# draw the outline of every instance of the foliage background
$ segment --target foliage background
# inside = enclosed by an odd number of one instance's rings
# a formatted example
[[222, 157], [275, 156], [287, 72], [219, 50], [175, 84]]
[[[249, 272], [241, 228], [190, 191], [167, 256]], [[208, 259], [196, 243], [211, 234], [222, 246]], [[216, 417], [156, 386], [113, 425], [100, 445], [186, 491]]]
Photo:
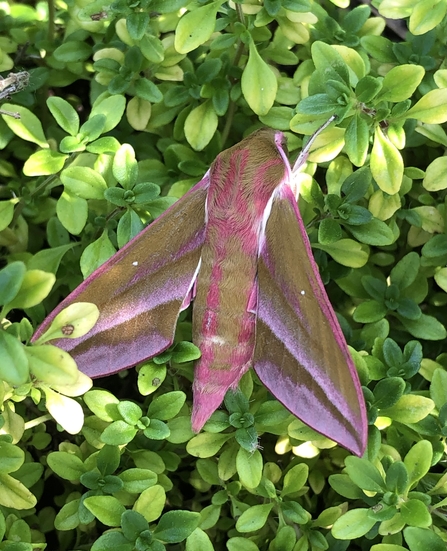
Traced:
[[[0, 277], [1, 330], [0, 335], [0, 433], [0, 548], [7, 551], [41, 549], [158, 551], [164, 549], [255, 551], [355, 550], [396, 551], [444, 550], [447, 542], [447, 375], [446, 324], [447, 258], [446, 215], [447, 133], [446, 0], [410, 2], [385, 0], [354, 7], [347, 1], [273, 0], [240, 2], [163, 0], [49, 2], [31, 3], [0, 2], [0, 98], [0, 243], [4, 259]], [[192, 363], [198, 352], [190, 342], [190, 318], [180, 320], [175, 348], [134, 370], [91, 383], [68, 356], [41, 340], [29, 345], [33, 329], [70, 290], [198, 181], [217, 154], [263, 124], [285, 131], [293, 158], [303, 140], [334, 112], [339, 118], [317, 142], [301, 182], [301, 209], [323, 278], [350, 345], [364, 388], [370, 424], [369, 444], [364, 458], [355, 458], [304, 426], [267, 394], [252, 372], [243, 377], [240, 394], [230, 397], [198, 436], [190, 431]], [[80, 320], [79, 330], [88, 330], [92, 313], [84, 310], [69, 315]], [[402, 18], [408, 31], [392, 24]]]

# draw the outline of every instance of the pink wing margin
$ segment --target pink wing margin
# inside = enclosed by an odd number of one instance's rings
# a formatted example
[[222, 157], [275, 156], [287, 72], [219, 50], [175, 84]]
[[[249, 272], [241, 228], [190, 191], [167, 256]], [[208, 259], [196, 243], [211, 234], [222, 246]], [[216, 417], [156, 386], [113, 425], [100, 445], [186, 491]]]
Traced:
[[172, 344], [179, 313], [188, 306], [192, 298], [193, 287], [200, 262], [201, 251], [205, 234], [205, 207], [209, 178], [208, 172], [202, 180], [150, 225], [93, 273], [76, 289], [46, 318], [33, 337], [33, 342], [47, 329], [54, 318], [60, 311], [75, 302], [91, 302], [98, 306], [100, 313], [98, 321], [91, 331], [82, 337], [74, 339], [57, 339], [51, 343], [71, 353], [81, 371], [92, 377], [105, 376], [121, 370], [160, 353]]
[[339, 324], [325, 291], [292, 190], [286, 183], [278, 188], [273, 197], [271, 212], [266, 224], [265, 235], [261, 243], [258, 264], [258, 290], [256, 336], [256, 346], [254, 356], [254, 368], [260, 379], [278, 400], [302, 421], [317, 431], [329, 437], [359, 456], [364, 453], [367, 437], [367, 423], [365, 407], [359, 379]]

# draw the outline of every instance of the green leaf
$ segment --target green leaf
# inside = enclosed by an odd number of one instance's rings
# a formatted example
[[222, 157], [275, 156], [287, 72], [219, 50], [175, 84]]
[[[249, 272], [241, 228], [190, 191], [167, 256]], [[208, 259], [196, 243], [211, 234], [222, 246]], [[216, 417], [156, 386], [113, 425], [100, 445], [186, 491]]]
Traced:
[[211, 100], [207, 100], [192, 110], [188, 115], [185, 121], [184, 130], [186, 139], [193, 149], [200, 151], [204, 149], [209, 143], [215, 134], [218, 124], [218, 117], [214, 110], [213, 105]]
[[417, 320], [413, 320], [406, 318], [400, 318], [401, 322], [411, 335], [417, 338], [431, 340], [444, 340], [447, 336], [446, 328], [435, 318], [428, 315], [422, 314]]
[[61, 128], [73, 137], [78, 133], [80, 121], [79, 120], [79, 116], [75, 109], [67, 101], [60, 97], [56, 96], [52, 96], [47, 99], [47, 106]]
[[121, 120], [123, 116], [126, 104], [125, 96], [120, 95], [115, 95], [109, 96], [106, 92], [97, 98], [92, 107], [92, 110], [89, 118], [93, 118], [95, 115], [102, 114], [106, 116], [106, 123], [102, 133], [106, 133], [115, 128]]
[[25, 455], [23, 451], [19, 447], [4, 441], [0, 441], [0, 455], [1, 459], [0, 468], [0, 473], [4, 474], [8, 474], [17, 471], [24, 463], [25, 459]]
[[49, 149], [45, 149], [30, 155], [23, 166], [23, 171], [26, 176], [36, 176], [56, 174], [62, 169], [68, 156], [69, 155], [63, 154]]
[[148, 362], [142, 365], [138, 373], [138, 388], [140, 393], [144, 396], [146, 396], [156, 391], [160, 386], [166, 377], [167, 371], [166, 365], [157, 365], [152, 362]]
[[374, 36], [369, 34], [365, 36], [362, 36], [360, 40], [361, 44], [370, 55], [375, 59], [382, 63], [396, 63], [396, 58], [393, 52], [393, 42], [386, 38], [382, 36]]
[[426, 440], [421, 440], [413, 445], [403, 460], [409, 474], [409, 483], [410, 487], [417, 483], [420, 480], [428, 473], [432, 462], [433, 454], [433, 449], [431, 443]]
[[85, 498], [83, 502], [86, 508], [101, 522], [107, 526], [120, 526], [121, 516], [126, 510], [124, 506], [118, 501], [118, 499], [112, 496], [94, 496]]
[[124, 482], [124, 491], [135, 494], [140, 494], [146, 489], [155, 485], [157, 481], [157, 475], [152, 471], [148, 469], [132, 468], [128, 468], [119, 475], [119, 478]]
[[162, 101], [163, 95], [158, 87], [151, 81], [145, 78], [141, 78], [136, 80], [134, 85], [135, 87], [135, 92], [138, 97], [149, 102], [154, 103], [158, 103]]
[[135, 12], [129, 14], [126, 18], [126, 23], [127, 29], [132, 40], [137, 41], [142, 39], [145, 34], [147, 27], [149, 23], [150, 19], [149, 13], [145, 12]]
[[226, 441], [230, 439], [233, 436], [229, 434], [214, 434], [205, 432], [196, 436], [189, 441], [186, 449], [189, 454], [196, 457], [205, 458], [214, 456], [220, 449]]
[[81, 233], [87, 221], [88, 213], [88, 205], [86, 200], [64, 191], [58, 200], [56, 208], [58, 218], [65, 229], [73, 235], [77, 235]]
[[126, 244], [133, 238], [143, 230], [144, 226], [136, 212], [130, 209], [128, 209], [120, 219], [118, 224], [117, 233], [117, 239], [118, 247], [121, 248]]
[[386, 484], [388, 490], [401, 495], [408, 491], [409, 487], [409, 479], [408, 472], [405, 465], [402, 461], [396, 461], [391, 464], [386, 474]]
[[385, 483], [378, 469], [371, 462], [366, 459], [350, 456], [345, 459], [346, 471], [353, 482], [363, 490], [378, 492], [385, 492]]
[[430, 387], [430, 396], [436, 405], [439, 410], [447, 401], [447, 371], [445, 371], [439, 367], [434, 371]]
[[267, 503], [265, 504], [252, 506], [241, 514], [236, 523], [236, 528], [238, 532], [243, 533], [254, 532], [263, 528], [274, 505], [274, 503]]
[[365, 508], [358, 509], [354, 509], [349, 511], [336, 520], [331, 530], [332, 535], [337, 539], [344, 540], [349, 540], [361, 537], [368, 533], [376, 522], [377, 521], [369, 516], [369, 510]]
[[400, 510], [402, 517], [403, 521], [410, 526], [415, 526], [419, 527], [424, 528], [431, 526], [432, 522], [432, 518], [428, 510], [426, 505], [421, 501], [417, 499], [411, 499], [402, 504]]
[[434, 235], [422, 248], [422, 255], [427, 258], [434, 258], [443, 256], [447, 256], [447, 240], [445, 239], [445, 235]]
[[65, 187], [65, 190], [70, 194], [85, 199], [104, 199], [104, 192], [107, 188], [107, 184], [101, 174], [89, 167], [75, 166], [70, 166], [62, 171], [60, 178]]
[[301, 490], [306, 482], [309, 475], [309, 467], [305, 464], [299, 464], [292, 467], [285, 475], [284, 479], [283, 488], [281, 492], [282, 497], [286, 495], [293, 494]]
[[151, 35], [147, 34], [140, 40], [139, 46], [144, 57], [149, 61], [153, 63], [159, 64], [164, 60], [165, 52], [163, 45], [160, 39]]
[[292, 501], [286, 501], [281, 503], [281, 510], [283, 514], [287, 521], [297, 524], [306, 524], [310, 519], [310, 515], [299, 503]]
[[339, 222], [331, 218], [324, 218], [320, 223], [318, 230], [318, 241], [323, 245], [327, 245], [336, 242], [342, 238], [342, 231]]
[[91, 390], [84, 395], [83, 400], [91, 411], [100, 419], [107, 422], [111, 422], [120, 419], [120, 415], [117, 408], [119, 400], [109, 392], [101, 390]]
[[350, 239], [342, 239], [334, 243], [328, 245], [318, 244], [312, 244], [316, 248], [321, 249], [328, 253], [332, 258], [342, 265], [354, 268], [360, 268], [367, 263], [369, 255], [369, 247]]
[[363, 166], [367, 157], [369, 142], [369, 128], [367, 123], [358, 113], [352, 118], [348, 125], [344, 136], [345, 142], [345, 150], [351, 162], [356, 166]]
[[168, 543], [176, 543], [184, 541], [198, 526], [201, 518], [199, 513], [179, 510], [175, 511], [170, 511], [164, 514], [160, 519], [156, 528], [153, 533], [154, 537], [160, 541]]
[[200, 528], [196, 528], [186, 540], [186, 551], [196, 551], [200, 549], [202, 551], [214, 551], [214, 547], [208, 534]]
[[0, 379], [12, 386], [19, 386], [25, 383], [29, 380], [29, 372], [28, 359], [25, 352], [23, 344], [15, 337], [4, 331], [0, 331]]
[[56, 280], [55, 275], [39, 270], [28, 270], [23, 277], [20, 289], [14, 298], [7, 305], [9, 311], [16, 308], [20, 308], [23, 309], [38, 305], [48, 296]]
[[395, 240], [393, 232], [387, 224], [376, 218], [364, 224], [360, 225], [345, 224], [345, 225], [353, 235], [359, 241], [368, 245], [379, 246], [384, 246], [391, 245]]
[[[371, 102], [377, 95], [380, 91], [382, 87], [382, 83], [379, 79], [374, 77], [370, 75], [368, 75], [360, 79], [355, 88], [356, 95], [358, 101], [362, 102], [367, 103]], [[376, 38], [382, 38], [380, 37], [373, 37]]]
[[404, 64], [392, 68], [385, 76], [382, 84], [382, 88], [376, 99], [378, 101], [387, 101], [396, 103], [407, 99], [411, 97], [422, 80], [424, 76], [425, 72], [424, 68], [419, 65], [411, 64]]
[[62, 258], [69, 250], [73, 249], [74, 245], [72, 244], [67, 244], [48, 249], [41, 250], [32, 257], [28, 263], [28, 270], [40, 270], [51, 273], [56, 274], [57, 271]]
[[[259, 547], [253, 541], [246, 538], [240, 537], [232, 537], [228, 539], [226, 545], [229, 551], [259, 551]], [[190, 550], [193, 551], [195, 550]]]
[[74, 482], [79, 482], [81, 477], [87, 470], [82, 460], [74, 454], [62, 451], [57, 451], [55, 452], [50, 452], [47, 457], [48, 464], [52, 471], [62, 478]]
[[411, 285], [415, 280], [418, 274], [420, 265], [420, 260], [419, 255], [415, 252], [410, 252], [402, 258], [399, 261], [392, 269], [390, 275], [390, 281], [402, 290]]
[[180, 411], [186, 399], [185, 393], [180, 391], [176, 391], [172, 392], [169, 392], [154, 399], [149, 406], [148, 415], [151, 418], [156, 418], [160, 420], [169, 420], [176, 416]]
[[128, 144], [123, 144], [116, 153], [113, 160], [113, 166], [112, 168], [114, 176], [126, 190], [130, 190], [135, 186], [138, 176], [138, 165], [135, 156], [135, 152], [132, 146]]
[[44, 134], [41, 122], [32, 112], [23, 106], [5, 103], [1, 105], [3, 110], [17, 112], [20, 116], [20, 120], [6, 115], [2, 115], [3, 119], [11, 130], [18, 136], [23, 139], [34, 143], [43, 148], [49, 148], [49, 145]]
[[249, 106], [257, 115], [262, 116], [267, 114], [272, 106], [276, 96], [278, 84], [276, 77], [272, 70], [261, 57], [258, 52], [253, 40], [250, 40], [249, 49], [249, 58], [242, 75], [241, 82], [242, 92]]
[[350, 479], [348, 475], [344, 474], [336, 474], [334, 475], [330, 475], [329, 479], [329, 483], [332, 488], [340, 495], [349, 499], [361, 499], [364, 494], [356, 484]]
[[178, 23], [175, 33], [175, 37], [174, 46], [176, 51], [182, 54], [186, 54], [204, 44], [211, 36], [215, 29], [217, 11], [223, 2], [219, 0], [200, 7], [196, 7], [184, 15]]
[[82, 273], [85, 279], [112, 256], [116, 251], [109, 238], [107, 230], [104, 230], [100, 238], [88, 245], [81, 255], [80, 265]]
[[87, 152], [98, 154], [105, 154], [112, 155], [116, 153], [120, 146], [120, 144], [117, 139], [111, 136], [100, 138], [89, 144], [86, 148]]
[[402, 182], [404, 165], [401, 154], [397, 149], [385, 135], [379, 127], [377, 127], [375, 133], [374, 143], [371, 154], [370, 166], [372, 174], [377, 184], [381, 190], [391, 195], [399, 192]]
[[108, 427], [106, 427], [101, 435], [101, 441], [107, 444], [115, 446], [119, 446], [127, 444], [133, 440], [137, 433], [138, 429], [122, 420], [112, 422]]
[[[83, 147], [86, 142], [90, 142], [96, 140], [104, 131], [106, 123], [106, 119], [105, 115], [101, 114], [97, 114], [90, 117], [81, 127], [78, 134], [77, 139], [81, 140]], [[62, 142], [61, 147], [62, 149]]]
[[71, 530], [77, 528], [80, 523], [78, 511], [80, 499], [76, 499], [64, 504], [57, 514], [54, 520], [54, 525], [57, 530]]
[[130, 425], [136, 425], [143, 415], [143, 413], [141, 409], [138, 405], [131, 401], [123, 400], [117, 404], [117, 408], [123, 420]]
[[135, 511], [126, 510], [123, 514], [121, 520], [121, 525], [123, 533], [129, 541], [135, 541], [139, 537], [142, 532], [149, 529], [148, 523], [144, 517], [139, 513]]
[[53, 53], [54, 57], [59, 61], [66, 63], [70, 63], [75, 62], [84, 61], [90, 57], [92, 52], [92, 48], [87, 42], [75, 41], [70, 40], [55, 49]]
[[[90, 551], [108, 551], [112, 550], [117, 551], [134, 551], [135, 547], [133, 542], [129, 542], [121, 532], [115, 531], [111, 531], [105, 533], [98, 538], [93, 544]], [[153, 545], [152, 547], [153, 551], [159, 551]]]
[[405, 381], [399, 377], [389, 377], [378, 382], [374, 389], [374, 406], [379, 409], [385, 409], [395, 405], [403, 394], [405, 387]]
[[12, 262], [0, 270], [0, 305], [5, 305], [12, 301], [18, 293], [22, 285], [26, 272], [26, 268], [24, 263], [19, 261]]
[[[9, 199], [11, 200], [0, 201], [0, 232], [6, 228], [7, 228], [13, 219], [14, 215], [14, 205], [19, 201], [16, 199]], [[1, 290], [1, 284], [0, 287]]]
[[134, 510], [140, 512], [148, 522], [152, 522], [160, 517], [166, 504], [166, 493], [162, 486], [158, 485], [155, 485], [148, 488], [141, 493], [134, 505]]
[[420, 551], [424, 549], [432, 551], [445, 551], [445, 541], [442, 540], [440, 536], [435, 533], [431, 530], [424, 528], [412, 527], [408, 527], [403, 530], [404, 538], [409, 547], [410, 551]]
[[240, 448], [237, 453], [236, 462], [237, 470], [240, 480], [240, 482], [248, 488], [255, 488], [260, 484], [262, 476], [263, 461], [262, 456], [258, 449], [253, 452], [248, 451], [243, 448]]

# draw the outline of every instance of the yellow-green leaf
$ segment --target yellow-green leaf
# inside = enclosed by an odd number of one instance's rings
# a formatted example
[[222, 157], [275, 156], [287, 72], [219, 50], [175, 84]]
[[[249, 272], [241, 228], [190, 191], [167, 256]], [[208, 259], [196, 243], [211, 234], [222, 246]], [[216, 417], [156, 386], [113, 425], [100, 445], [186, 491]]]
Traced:
[[141, 131], [145, 130], [150, 118], [151, 114], [151, 103], [148, 101], [135, 96], [128, 103], [126, 109], [126, 116], [130, 126], [136, 130]]
[[184, 128], [185, 136], [191, 147], [197, 151], [203, 150], [211, 140], [217, 128], [218, 122], [218, 118], [216, 113], [214, 110], [211, 100], [207, 100], [191, 111], [188, 115], [185, 121]]
[[33, 153], [26, 161], [23, 168], [23, 171], [26, 176], [36, 176], [56, 174], [58, 172], [63, 168], [65, 161], [69, 156], [49, 149], [45, 149]]
[[393, 420], [407, 424], [410, 423], [417, 423], [423, 419], [434, 409], [435, 405], [431, 399], [421, 396], [413, 394], [406, 394], [401, 397], [395, 405], [389, 408], [380, 410], [380, 416], [390, 417]]
[[36, 505], [37, 501], [35, 496], [20, 482], [8, 474], [0, 474], [0, 504], [8, 508], [21, 510], [26, 509], [30, 509]]
[[403, 101], [410, 98], [424, 77], [425, 71], [423, 67], [419, 65], [409, 64], [404, 64], [392, 68], [384, 77], [382, 85], [382, 89], [378, 95], [376, 100], [395, 102]]
[[278, 86], [276, 77], [273, 71], [260, 56], [253, 41], [250, 41], [249, 50], [249, 58], [246, 66], [243, 72], [241, 82], [242, 92], [251, 109], [258, 115], [262, 116], [268, 113], [274, 102], [276, 95]]
[[412, 34], [416, 36], [426, 34], [440, 24], [447, 12], [447, 0], [420, 0], [414, 4], [414, 7], [409, 20], [409, 29]]
[[49, 145], [44, 134], [41, 122], [31, 111], [23, 106], [6, 103], [1, 105], [3, 110], [16, 112], [20, 115], [20, 119], [16, 119], [10, 116], [2, 115], [3, 119], [11, 130], [18, 136], [23, 139], [34, 143], [43, 148], [49, 148]]
[[360, 268], [365, 265], [369, 257], [369, 247], [366, 245], [350, 239], [342, 239], [338, 241], [327, 245], [315, 244], [314, 247], [321, 249], [328, 253], [332, 258], [342, 265], [354, 268]]
[[82, 230], [87, 222], [88, 210], [87, 200], [83, 199], [65, 191], [64, 191], [58, 200], [56, 207], [57, 216], [65, 229], [74, 235], [78, 235]]
[[14, 212], [14, 206], [19, 200], [15, 198], [7, 200], [0, 201], [0, 231], [4, 230], [11, 222], [13, 218]]
[[423, 96], [410, 110], [405, 113], [405, 118], [414, 118], [422, 122], [430, 124], [440, 124], [447, 121], [447, 111], [446, 107], [447, 101], [447, 88], [438, 89], [432, 90]]
[[377, 127], [375, 133], [374, 145], [372, 150], [370, 163], [371, 171], [376, 182], [380, 189], [390, 195], [393, 195], [399, 192], [401, 185], [403, 176], [404, 166], [403, 160], [401, 155], [397, 148], [390, 142], [379, 127]]
[[196, 8], [186, 14], [182, 17], [177, 25], [174, 44], [177, 51], [182, 54], [186, 54], [204, 44], [211, 36], [215, 27], [217, 10], [224, 1], [219, 0], [209, 4]]
[[56, 280], [56, 275], [39, 270], [28, 270], [24, 276], [20, 290], [12, 301], [8, 305], [9, 310], [16, 308], [30, 308], [41, 303], [43, 299], [47, 297], [53, 286]]
[[423, 186], [426, 190], [431, 191], [438, 191], [447, 188], [447, 156], [442, 156], [444, 157], [439, 157], [434, 160], [430, 164], [427, 168], [425, 176], [423, 182]]
[[30, 370], [37, 380], [50, 385], [55, 384], [69, 385], [75, 383], [78, 378], [78, 371], [77, 366], [73, 358], [65, 351], [53, 345], [30, 346], [25, 348], [29, 363]]

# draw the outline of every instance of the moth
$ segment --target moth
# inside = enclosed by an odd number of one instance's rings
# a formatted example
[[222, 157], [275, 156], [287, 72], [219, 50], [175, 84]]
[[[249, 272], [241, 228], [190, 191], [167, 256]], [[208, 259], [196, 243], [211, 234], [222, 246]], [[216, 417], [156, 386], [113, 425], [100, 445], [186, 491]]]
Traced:
[[[92, 378], [111, 374], [159, 354], [172, 344], [179, 314], [193, 302], [193, 342], [200, 348], [201, 357], [194, 368], [192, 428], [197, 433], [221, 403], [227, 391], [236, 388], [243, 374], [252, 366], [260, 379], [270, 392], [304, 423], [358, 455], [362, 455], [366, 447], [367, 427], [364, 401], [358, 376], [339, 324], [325, 291], [297, 205], [298, 191], [294, 176], [305, 163], [315, 134], [301, 153], [292, 169], [286, 154], [284, 134], [271, 129], [260, 129], [218, 155], [201, 181], [158, 218], [92, 274], [46, 318], [33, 339], [38, 338], [61, 310], [75, 302], [90, 302], [97, 305], [101, 315], [94, 328], [83, 337], [57, 340], [52, 342], [72, 354], [81, 370]], [[332, 122], [333, 116], [318, 132]]]

